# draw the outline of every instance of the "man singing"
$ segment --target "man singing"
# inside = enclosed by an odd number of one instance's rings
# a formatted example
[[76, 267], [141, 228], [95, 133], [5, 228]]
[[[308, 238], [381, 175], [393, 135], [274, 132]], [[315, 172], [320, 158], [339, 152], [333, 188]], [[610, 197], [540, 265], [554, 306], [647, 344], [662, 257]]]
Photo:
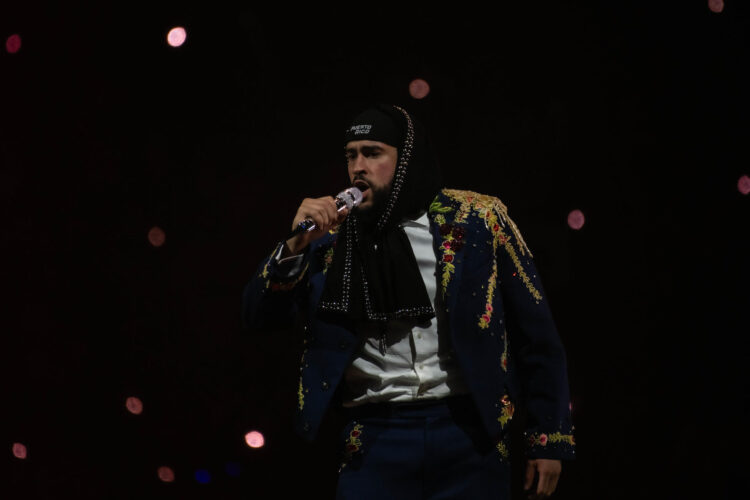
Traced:
[[440, 173], [425, 129], [404, 108], [381, 104], [359, 114], [345, 133], [345, 152], [350, 182], [364, 193], [359, 207], [338, 212], [333, 197], [307, 198], [299, 206], [291, 228], [310, 218], [318, 227], [277, 245], [246, 287], [243, 298], [243, 321], [252, 330], [288, 328], [297, 312], [305, 314], [306, 327], [297, 398], [296, 430], [307, 440], [314, 440], [324, 415], [332, 404], [348, 417], [340, 435], [342, 456], [337, 492], [339, 499], [510, 499], [509, 424], [517, 404], [527, 410], [525, 487], [534, 498], [546, 498], [555, 490], [563, 459], [573, 459], [574, 451], [565, 354], [528, 247], [500, 199], [472, 192], [442, 188]]

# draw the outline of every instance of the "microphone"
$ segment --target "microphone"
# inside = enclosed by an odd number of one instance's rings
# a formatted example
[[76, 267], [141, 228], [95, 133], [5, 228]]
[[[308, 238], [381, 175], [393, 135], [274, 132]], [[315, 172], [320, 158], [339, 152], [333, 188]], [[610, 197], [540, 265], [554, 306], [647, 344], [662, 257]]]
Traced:
[[[337, 212], [341, 212], [345, 207], [350, 211], [361, 203], [363, 196], [359, 188], [352, 186], [338, 193], [335, 198], [335, 203], [337, 208]], [[299, 223], [297, 227], [292, 231], [289, 234], [284, 241], [288, 240], [305, 231], [309, 232], [317, 228], [316, 223], [309, 217]]]

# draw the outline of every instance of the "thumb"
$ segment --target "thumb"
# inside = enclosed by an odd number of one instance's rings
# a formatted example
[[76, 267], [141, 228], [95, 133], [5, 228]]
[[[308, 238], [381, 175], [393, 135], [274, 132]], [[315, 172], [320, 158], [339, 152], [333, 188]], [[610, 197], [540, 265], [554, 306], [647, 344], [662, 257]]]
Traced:
[[531, 487], [533, 482], [536, 466], [536, 462], [532, 460], [528, 460], [526, 464], [524, 483], [523, 489], [528, 491]]

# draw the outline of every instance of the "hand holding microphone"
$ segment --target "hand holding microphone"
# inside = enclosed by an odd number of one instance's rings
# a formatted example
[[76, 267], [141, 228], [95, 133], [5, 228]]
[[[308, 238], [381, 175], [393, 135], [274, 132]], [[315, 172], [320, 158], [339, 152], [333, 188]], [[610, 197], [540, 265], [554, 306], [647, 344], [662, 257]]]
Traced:
[[[292, 231], [285, 239], [290, 255], [297, 255], [311, 242], [321, 237], [332, 228], [340, 224], [353, 209], [362, 202], [362, 192], [357, 187], [350, 187], [339, 193], [335, 198], [330, 196], [318, 198], [305, 198], [299, 208], [292, 224]], [[282, 255], [287, 256], [287, 248]]]

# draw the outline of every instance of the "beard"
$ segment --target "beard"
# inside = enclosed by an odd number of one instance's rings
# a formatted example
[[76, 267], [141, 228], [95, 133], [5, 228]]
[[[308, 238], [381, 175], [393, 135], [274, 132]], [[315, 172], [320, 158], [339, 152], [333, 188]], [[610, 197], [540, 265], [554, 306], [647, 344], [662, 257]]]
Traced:
[[357, 207], [356, 211], [358, 219], [367, 227], [374, 226], [384, 209], [390, 193], [392, 185], [390, 182], [387, 186], [377, 188], [370, 185], [371, 197], [372, 202], [369, 207]]

